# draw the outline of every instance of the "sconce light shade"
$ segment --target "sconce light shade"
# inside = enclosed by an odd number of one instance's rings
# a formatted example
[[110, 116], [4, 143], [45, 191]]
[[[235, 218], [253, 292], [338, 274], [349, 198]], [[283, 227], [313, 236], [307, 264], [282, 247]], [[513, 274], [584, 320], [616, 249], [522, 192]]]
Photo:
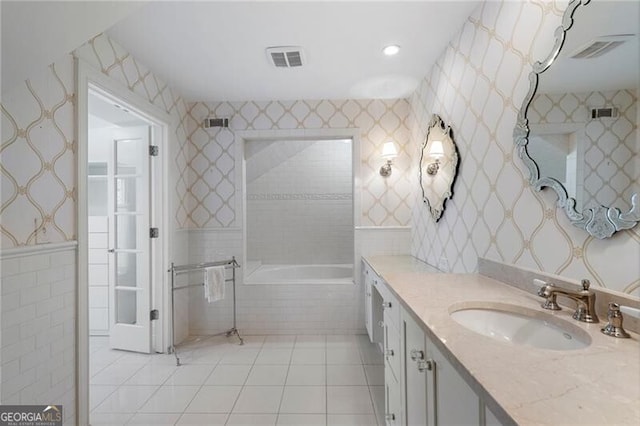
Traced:
[[388, 141], [383, 145], [382, 154], [382, 158], [389, 160], [396, 158], [398, 154], [397, 149], [394, 142], [392, 141]]
[[434, 140], [433, 142], [432, 140], [431, 146], [429, 151], [429, 155], [434, 158], [439, 159], [443, 157], [444, 157], [444, 151], [442, 141], [438, 140]]
[[382, 154], [382, 158], [386, 159], [386, 163], [381, 168], [379, 172], [381, 176], [386, 177], [390, 176], [392, 172], [392, 160], [397, 157], [398, 153], [397, 149], [393, 141], [389, 141], [383, 145]]

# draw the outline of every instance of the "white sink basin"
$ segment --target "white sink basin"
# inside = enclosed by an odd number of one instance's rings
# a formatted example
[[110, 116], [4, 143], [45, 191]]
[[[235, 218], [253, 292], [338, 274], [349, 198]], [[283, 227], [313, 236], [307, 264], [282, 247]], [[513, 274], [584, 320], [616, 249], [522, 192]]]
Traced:
[[505, 342], [522, 345], [526, 345], [541, 349], [564, 350], [573, 350], [585, 348], [591, 344], [591, 338], [588, 333], [576, 326], [564, 320], [545, 313], [518, 306], [498, 303], [479, 302], [475, 303], [466, 303], [452, 306], [449, 310], [451, 316], [456, 322], [477, 333]]

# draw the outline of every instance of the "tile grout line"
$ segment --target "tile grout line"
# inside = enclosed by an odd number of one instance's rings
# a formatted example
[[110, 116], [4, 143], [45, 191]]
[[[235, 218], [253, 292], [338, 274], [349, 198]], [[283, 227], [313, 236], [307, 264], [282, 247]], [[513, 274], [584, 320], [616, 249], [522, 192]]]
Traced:
[[[230, 420], [238, 401], [244, 390], [247, 382], [252, 371], [259, 354], [262, 349], [264, 345], [264, 337], [263, 340], [258, 351], [258, 353], [254, 359], [250, 369], [246, 376], [238, 394], [235, 399], [230, 411], [228, 414], [227, 420], [224, 422], [226, 426]], [[248, 335], [245, 339], [247, 340]], [[228, 365], [233, 365], [232, 363]], [[239, 414], [241, 413], [234, 413]]]
[[[216, 363], [211, 371], [203, 381], [199, 388], [194, 394], [193, 396], [182, 412], [174, 424], [175, 425], [177, 425], [187, 412], [188, 407], [193, 403], [193, 401], [201, 390], [204, 388], [205, 384], [210, 376], [211, 376], [218, 366], [220, 361], [219, 359], [217, 363]], [[225, 418], [225, 423], [228, 418], [228, 416], [226, 420]], [[176, 372], [180, 370], [176, 370], [175, 374]]]

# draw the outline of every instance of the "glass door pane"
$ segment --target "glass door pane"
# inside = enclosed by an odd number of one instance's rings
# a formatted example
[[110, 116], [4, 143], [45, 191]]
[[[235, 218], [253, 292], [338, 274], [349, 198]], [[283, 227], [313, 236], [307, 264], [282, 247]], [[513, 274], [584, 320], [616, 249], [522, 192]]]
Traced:
[[113, 177], [114, 199], [114, 220], [115, 288], [115, 324], [139, 324], [141, 315], [139, 303], [142, 298], [141, 291], [148, 291], [148, 272], [146, 268], [149, 248], [148, 213], [149, 204], [148, 193], [148, 141], [144, 138], [114, 140], [114, 172]]

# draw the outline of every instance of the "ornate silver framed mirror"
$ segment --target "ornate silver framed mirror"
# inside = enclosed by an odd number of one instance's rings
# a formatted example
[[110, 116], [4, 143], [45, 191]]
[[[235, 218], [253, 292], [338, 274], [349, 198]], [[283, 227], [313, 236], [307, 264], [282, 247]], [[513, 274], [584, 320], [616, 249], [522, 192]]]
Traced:
[[453, 196], [453, 187], [457, 174], [459, 157], [453, 137], [452, 129], [446, 125], [438, 115], [434, 114], [430, 121], [426, 137], [421, 149], [419, 172], [419, 178], [422, 191], [423, 200], [429, 209], [431, 215], [435, 221], [439, 221], [445, 208], [446, 201]]
[[556, 29], [554, 47], [544, 60], [534, 63], [529, 77], [530, 87], [519, 112], [514, 137], [518, 153], [528, 169], [530, 183], [537, 191], [550, 186], [557, 194], [559, 207], [563, 208], [572, 224], [587, 231], [591, 235], [600, 239], [611, 237], [615, 232], [634, 227], [640, 220], [640, 144], [638, 99], [640, 84], [640, 33], [639, 28], [640, 2], [571, 0], [564, 13], [561, 26]]

